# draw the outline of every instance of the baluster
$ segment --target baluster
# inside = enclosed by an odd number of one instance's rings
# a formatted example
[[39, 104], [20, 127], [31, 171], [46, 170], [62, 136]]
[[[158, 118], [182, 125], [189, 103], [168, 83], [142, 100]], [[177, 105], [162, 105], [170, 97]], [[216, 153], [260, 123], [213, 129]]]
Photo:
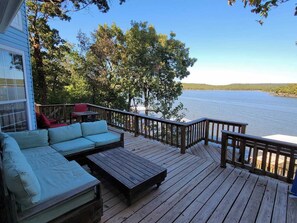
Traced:
[[216, 137], [216, 143], [220, 142], [219, 141], [218, 139], [219, 135], [220, 124], [218, 123], [217, 122], [217, 126]]
[[208, 145], [209, 137], [209, 124], [210, 126], [209, 120], [206, 120], [205, 123], [205, 137], [204, 135], [205, 139], [204, 137], [205, 143], [205, 145]]
[[145, 117], [144, 121], [144, 125], [145, 137], [147, 137], [147, 119]]
[[236, 141], [239, 139], [235, 138], [235, 137], [236, 136], [232, 137], [232, 164], [235, 165], [236, 157], [236, 147], [235, 144], [236, 146]]
[[274, 170], [274, 174], [277, 179], [278, 174], [278, 170], [279, 158], [280, 148], [281, 147], [277, 146], [276, 151], [276, 157]]
[[254, 172], [255, 172], [255, 170], [257, 162], [258, 151], [257, 146], [257, 142], [254, 142], [254, 144], [253, 149], [254, 147], [253, 152], [253, 156], [251, 170], [249, 171]]
[[284, 155], [284, 162], [282, 171], [282, 175], [285, 176], [286, 176], [287, 163], [287, 159], [288, 157]]
[[240, 161], [243, 168], [245, 164], [245, 151], [246, 141], [247, 140], [243, 139], [241, 140], [240, 141], [240, 152], [239, 163]]
[[152, 135], [153, 133], [153, 139], [155, 139], [155, 121], [153, 119], [152, 124], [153, 122], [152, 126], [153, 130]]
[[266, 168], [267, 160], [268, 148], [268, 144], [265, 144], [265, 148], [262, 155], [262, 162], [261, 167], [263, 175], [264, 174], [266, 174]]
[[171, 124], [170, 127], [171, 127], [170, 131], [170, 135], [171, 145], [173, 145], [173, 124]]
[[191, 144], [192, 130], [192, 126], [188, 126], [187, 128], [187, 132], [186, 145], [187, 146]]
[[215, 127], [214, 122], [211, 122], [212, 128], [212, 130], [211, 141], [214, 141], [214, 125]]
[[268, 169], [267, 169], [270, 173], [271, 171], [271, 166], [272, 154], [273, 153], [269, 152], [269, 156], [268, 165]]
[[179, 128], [177, 124], [176, 126], [176, 145], [178, 148], [179, 144]]
[[159, 122], [157, 120], [157, 140], [160, 141], [159, 127]]

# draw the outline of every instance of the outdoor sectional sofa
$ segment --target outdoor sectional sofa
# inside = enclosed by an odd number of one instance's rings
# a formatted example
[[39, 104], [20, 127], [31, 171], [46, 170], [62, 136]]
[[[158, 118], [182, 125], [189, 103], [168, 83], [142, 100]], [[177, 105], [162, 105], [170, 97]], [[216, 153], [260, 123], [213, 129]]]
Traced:
[[40, 223], [45, 222], [99, 222], [102, 215], [102, 200], [100, 192], [100, 181], [91, 175], [82, 167], [78, 163], [83, 163], [86, 155], [98, 152], [107, 148], [123, 146], [123, 133], [114, 133], [107, 129], [107, 125], [105, 121], [97, 121], [99, 122], [79, 123], [62, 127], [45, 130], [38, 130], [8, 133], [0, 133], [1, 146], [0, 173], [0, 222], [36, 222]]

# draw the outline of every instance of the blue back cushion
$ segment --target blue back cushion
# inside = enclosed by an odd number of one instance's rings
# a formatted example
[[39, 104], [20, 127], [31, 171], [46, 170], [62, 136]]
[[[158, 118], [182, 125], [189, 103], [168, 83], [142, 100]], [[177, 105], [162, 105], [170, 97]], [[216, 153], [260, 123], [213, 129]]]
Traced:
[[3, 145], [3, 163], [4, 175], [6, 183], [8, 188], [15, 196], [17, 202], [25, 207], [29, 207], [35, 204], [40, 201], [41, 195], [41, 190], [39, 182], [36, 176], [19, 147], [15, 139], [11, 137], [6, 137], [8, 138], [4, 138]]
[[23, 131], [19, 132], [12, 132], [8, 133], [8, 135], [14, 138], [18, 144], [21, 149], [31, 148], [38, 147], [48, 146], [49, 145], [48, 140], [48, 130], [44, 130]]
[[80, 123], [76, 123], [71, 125], [55, 128], [52, 128], [48, 129], [50, 141], [50, 144], [53, 144], [66, 141], [72, 140], [77, 138], [82, 137], [81, 125]]
[[107, 122], [104, 120], [100, 120], [102, 121], [90, 122], [86, 122], [81, 124], [82, 128], [82, 133], [84, 137], [86, 136], [99, 134], [108, 132]]

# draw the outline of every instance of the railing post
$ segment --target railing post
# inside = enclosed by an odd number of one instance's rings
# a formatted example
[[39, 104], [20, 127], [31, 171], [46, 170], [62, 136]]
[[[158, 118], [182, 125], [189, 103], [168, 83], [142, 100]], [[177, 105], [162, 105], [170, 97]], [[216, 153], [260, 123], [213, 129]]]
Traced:
[[137, 115], [135, 115], [134, 118], [134, 129], [135, 133], [134, 135], [136, 138], [139, 134], [139, 119]]
[[241, 128], [241, 129], [240, 133], [245, 134], [246, 130], [246, 125], [242, 125]]
[[40, 112], [40, 106], [42, 105], [35, 103], [35, 112], [39, 114], [40, 114], [41, 110]]
[[205, 125], [205, 138], [204, 139], [205, 143], [203, 144], [208, 145], [209, 131], [209, 120], [206, 120]]
[[[294, 175], [295, 158], [294, 154], [294, 150], [291, 150], [290, 155], [289, 170], [288, 169], [287, 182], [290, 183], [291, 183]], [[297, 177], [296, 175], [295, 178]]]
[[67, 117], [66, 108], [66, 104], [64, 104], [63, 107], [63, 111], [64, 123], [68, 122], [67, 121]]
[[220, 166], [224, 168], [226, 168], [226, 161], [227, 151], [228, 139], [227, 134], [223, 132], [222, 135], [221, 150], [221, 162]]
[[186, 148], [186, 126], [181, 126], [181, 154], [185, 154]]
[[107, 115], [106, 119], [108, 124], [112, 125], [111, 118], [112, 114], [111, 116], [111, 111], [106, 111], [106, 117]]

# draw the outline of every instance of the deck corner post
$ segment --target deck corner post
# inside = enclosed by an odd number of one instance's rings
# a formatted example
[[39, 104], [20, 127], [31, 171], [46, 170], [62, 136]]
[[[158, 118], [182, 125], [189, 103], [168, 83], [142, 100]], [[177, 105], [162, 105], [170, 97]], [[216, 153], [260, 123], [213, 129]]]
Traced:
[[[294, 171], [295, 161], [294, 151], [292, 150], [291, 149], [290, 155], [289, 168], [287, 177], [287, 181], [288, 183], [292, 183], [294, 175]], [[297, 177], [296, 175], [295, 178]]]
[[181, 154], [185, 154], [186, 148], [186, 126], [181, 126]]
[[134, 135], [136, 138], [139, 134], [139, 119], [137, 115], [135, 115], [134, 118], [134, 131], [135, 131]]
[[35, 105], [35, 112], [39, 114], [41, 113], [41, 108], [40, 110], [41, 105], [36, 103], [34, 103]]
[[226, 162], [227, 148], [228, 140], [227, 133], [224, 133], [223, 131], [222, 136], [221, 151], [221, 162], [220, 166], [223, 168], [226, 168]]
[[204, 144], [207, 145], [208, 145], [209, 131], [209, 120], [206, 120], [205, 123], [205, 129]]

